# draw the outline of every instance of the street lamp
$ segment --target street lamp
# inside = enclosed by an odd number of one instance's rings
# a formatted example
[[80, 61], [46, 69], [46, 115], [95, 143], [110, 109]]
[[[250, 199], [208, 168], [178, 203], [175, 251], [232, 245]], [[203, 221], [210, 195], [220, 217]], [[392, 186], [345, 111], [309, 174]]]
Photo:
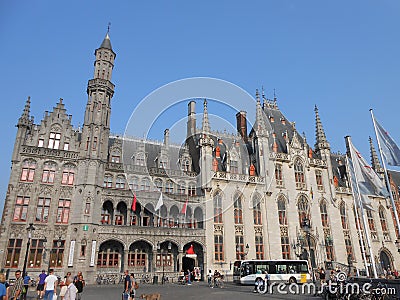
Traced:
[[35, 230], [33, 223], [30, 223], [28, 228], [26, 229], [27, 231], [28, 236], [27, 245], [26, 249], [24, 262], [22, 275], [24, 278], [26, 274], [27, 262], [28, 254], [30, 246], [32, 235], [32, 231]]
[[[160, 253], [162, 264], [162, 284], [164, 284], [165, 280], [165, 253], [163, 248], [161, 248], [161, 246], [160, 242], [157, 242], [157, 250], [161, 252]], [[168, 243], [168, 254], [171, 251], [172, 245], [170, 241]]]
[[[60, 235], [58, 239], [56, 242], [56, 248], [53, 248], [51, 251], [51, 253], [54, 253], [53, 259], [54, 263], [53, 267], [57, 267], [57, 266], [59, 259], [59, 252], [56, 251], [60, 248], [61, 248], [62, 244], [62, 240]], [[50, 255], [48, 267], [48, 273], [51, 267], [51, 263], [52, 255]]]
[[292, 242], [292, 247], [296, 256], [296, 257], [300, 258], [301, 254], [302, 245], [301, 242], [301, 238], [299, 235], [297, 238], [297, 242], [295, 241]]
[[310, 236], [310, 232], [311, 228], [310, 221], [306, 216], [303, 220], [303, 229], [306, 235], [308, 247], [308, 256], [309, 262], [311, 266], [312, 272], [312, 279], [313, 283], [315, 283], [314, 270], [313, 262], [311, 258], [311, 253]]

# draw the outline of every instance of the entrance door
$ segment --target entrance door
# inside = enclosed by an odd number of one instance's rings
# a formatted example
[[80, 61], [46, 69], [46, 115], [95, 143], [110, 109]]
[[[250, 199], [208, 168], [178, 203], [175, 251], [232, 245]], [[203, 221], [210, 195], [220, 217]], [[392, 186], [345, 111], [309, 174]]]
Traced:
[[183, 257], [182, 260], [182, 269], [186, 272], [188, 270], [193, 271], [193, 270], [195, 266], [195, 260], [192, 258], [187, 257]]

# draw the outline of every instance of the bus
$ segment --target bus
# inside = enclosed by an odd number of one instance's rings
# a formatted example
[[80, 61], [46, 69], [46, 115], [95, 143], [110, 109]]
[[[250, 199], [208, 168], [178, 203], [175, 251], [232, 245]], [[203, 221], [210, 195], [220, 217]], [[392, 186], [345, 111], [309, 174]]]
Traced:
[[243, 260], [243, 261], [234, 261], [233, 277], [233, 281], [238, 284], [247, 285], [254, 285], [256, 281], [260, 281], [264, 279], [263, 271], [267, 271], [270, 276], [270, 281], [273, 282], [298, 283], [310, 282], [311, 278], [309, 266], [307, 260]]

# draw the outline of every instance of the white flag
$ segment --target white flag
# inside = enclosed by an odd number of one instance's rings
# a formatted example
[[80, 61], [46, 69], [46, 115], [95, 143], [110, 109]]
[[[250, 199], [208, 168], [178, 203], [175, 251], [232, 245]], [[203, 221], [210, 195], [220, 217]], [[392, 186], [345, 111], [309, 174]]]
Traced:
[[386, 187], [379, 176], [375, 172], [372, 168], [361, 155], [359, 151], [358, 151], [350, 141], [350, 148], [351, 156], [353, 163], [354, 171], [357, 177], [357, 180], [359, 184], [361, 193], [366, 194], [364, 191], [372, 195], [378, 195], [386, 197], [389, 197], [389, 193]]
[[163, 204], [163, 199], [162, 194], [161, 192], [159, 199], [155, 208], [155, 211], [159, 210]]

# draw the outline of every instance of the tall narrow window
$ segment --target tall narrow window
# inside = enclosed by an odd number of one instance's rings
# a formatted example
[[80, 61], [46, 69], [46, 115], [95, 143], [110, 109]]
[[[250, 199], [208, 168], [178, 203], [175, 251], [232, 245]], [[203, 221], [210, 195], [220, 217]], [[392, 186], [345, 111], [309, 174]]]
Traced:
[[13, 221], [26, 221], [28, 208], [30, 197], [18, 196], [17, 197], [16, 202], [14, 210]]
[[191, 196], [195, 196], [196, 194], [196, 184], [192, 182], [190, 182], [188, 188], [188, 195]]
[[235, 236], [236, 254], [236, 259], [239, 260], [243, 259], [244, 257], [244, 239], [243, 235], [237, 235]]
[[64, 199], [60, 199], [58, 202], [57, 217], [56, 223], [68, 224], [69, 219], [70, 207], [71, 201], [69, 200]]
[[286, 235], [282, 235], [281, 238], [282, 256], [283, 259], [290, 259], [290, 248], [289, 237]]
[[5, 267], [18, 268], [21, 251], [22, 241], [22, 239], [9, 239], [7, 247], [7, 253], [5, 263]]
[[223, 223], [222, 216], [222, 197], [220, 193], [218, 191], [214, 196], [213, 202], [214, 208], [214, 223]]
[[178, 185], [178, 194], [182, 195], [186, 194], [186, 189], [185, 185], [186, 186], [185, 182], [179, 182]]
[[45, 163], [43, 168], [42, 181], [44, 183], [54, 183], [54, 180], [56, 168], [55, 164], [53, 163], [47, 162], [49, 163]]
[[385, 211], [383, 207], [384, 206], [380, 206], [379, 211], [379, 216], [382, 229], [384, 239], [387, 241], [391, 239], [390, 238], [387, 224]]
[[373, 240], [376, 240], [377, 238], [377, 234], [374, 220], [372, 210], [370, 209], [366, 209], [366, 213], [371, 236]]
[[21, 175], [20, 180], [23, 181], [33, 182], [35, 170], [37, 165], [35, 161], [31, 160], [27, 160], [23, 162], [22, 167], [22, 171]]
[[237, 224], [243, 224], [243, 219], [242, 202], [240, 196], [236, 195], [235, 197], [234, 204], [234, 223]]
[[62, 175], [62, 180], [61, 184], [66, 185], [73, 185], [74, 181], [74, 175], [75, 171], [74, 167], [70, 165], [66, 165], [64, 168]]
[[48, 148], [53, 149], [59, 149], [60, 143], [61, 135], [62, 134], [58, 133], [51, 132], [49, 136]]
[[299, 223], [301, 229], [304, 225], [304, 220], [306, 219], [310, 220], [309, 206], [308, 201], [304, 195], [301, 195], [298, 202]]
[[254, 225], [262, 225], [262, 219], [261, 204], [261, 200], [258, 194], [253, 197], [253, 215]]
[[40, 268], [42, 263], [44, 248], [43, 240], [39, 239], [32, 239], [31, 241], [28, 260], [29, 263], [29, 267], [34, 268]]
[[47, 198], [39, 197], [38, 202], [36, 213], [36, 222], [48, 223], [46, 222], [48, 222], [49, 211], [51, 198]]
[[322, 224], [323, 227], [325, 228], [329, 227], [328, 218], [326, 202], [325, 201], [321, 201], [320, 206], [320, 212]]
[[50, 254], [50, 263], [49, 261], [50, 267], [62, 267], [63, 265], [63, 259], [65, 243], [65, 240], [61, 240], [61, 241], [60, 245], [58, 240], [53, 240], [53, 243], [52, 248]]
[[140, 166], [145, 166], [145, 158], [144, 153], [139, 153], [136, 158], [136, 164]]
[[191, 171], [190, 170], [190, 164], [188, 159], [184, 159], [186, 160], [183, 160], [182, 167], [182, 171], [187, 172]]
[[93, 140], [93, 145], [92, 149], [95, 150], [96, 150], [97, 146], [97, 137], [94, 137]]
[[138, 178], [136, 177], [134, 177], [130, 179], [129, 182], [129, 188], [134, 191], [137, 191], [139, 187], [138, 182]]
[[224, 249], [223, 236], [221, 235], [215, 235], [214, 238], [214, 258], [215, 262], [220, 262], [224, 261]]
[[302, 161], [299, 159], [297, 159], [294, 164], [295, 180], [296, 184], [296, 188], [305, 188], [305, 182], [304, 169]]
[[276, 164], [275, 167], [275, 173], [276, 185], [279, 186], [283, 186], [283, 180], [282, 165], [280, 164]]
[[354, 259], [353, 252], [352, 244], [349, 236], [345, 236], [345, 242], [347, 257], [352, 257], [350, 258]]
[[161, 192], [162, 192], [163, 187], [163, 183], [161, 179], [158, 178], [154, 180], [154, 184], [155, 184], [156, 191]]
[[258, 235], [256, 235], [255, 238], [256, 255], [256, 259], [260, 259], [260, 260], [264, 259], [264, 252], [263, 241], [263, 237]]
[[339, 209], [340, 210], [341, 220], [342, 227], [344, 230], [348, 230], [349, 228], [348, 224], [347, 215], [345, 204], [344, 202], [341, 202]]
[[323, 187], [322, 172], [321, 170], [315, 170], [315, 172], [317, 188], [319, 191], [323, 191]]
[[288, 225], [287, 224], [286, 207], [285, 200], [281, 198], [281, 199], [278, 200], [278, 210], [279, 224], [284, 226]]

